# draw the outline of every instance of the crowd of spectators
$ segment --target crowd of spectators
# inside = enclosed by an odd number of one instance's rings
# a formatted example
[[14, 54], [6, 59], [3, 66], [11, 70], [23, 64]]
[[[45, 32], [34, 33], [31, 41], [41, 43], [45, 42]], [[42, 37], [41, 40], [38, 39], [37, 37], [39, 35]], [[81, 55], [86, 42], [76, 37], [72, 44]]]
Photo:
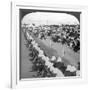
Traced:
[[62, 25], [64, 24], [60, 25], [41, 25], [37, 26], [34, 24], [30, 25], [32, 26], [28, 25], [26, 25], [22, 26], [26, 29], [24, 30], [28, 30], [32, 33], [38, 38], [42, 39], [46, 39], [46, 38], [50, 37], [53, 42], [60, 43], [67, 45], [68, 47], [72, 49], [76, 52], [79, 52], [80, 48], [80, 25]]

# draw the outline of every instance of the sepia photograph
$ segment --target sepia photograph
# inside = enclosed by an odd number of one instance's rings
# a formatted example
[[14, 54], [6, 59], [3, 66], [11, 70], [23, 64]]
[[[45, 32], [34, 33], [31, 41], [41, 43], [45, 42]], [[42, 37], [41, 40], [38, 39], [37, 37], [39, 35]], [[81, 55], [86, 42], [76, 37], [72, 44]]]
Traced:
[[20, 24], [20, 79], [31, 78], [42, 78], [61, 77], [75, 77], [80, 76], [80, 16], [81, 12], [61, 11], [55, 11], [43, 10], [21, 9], [19, 10]]

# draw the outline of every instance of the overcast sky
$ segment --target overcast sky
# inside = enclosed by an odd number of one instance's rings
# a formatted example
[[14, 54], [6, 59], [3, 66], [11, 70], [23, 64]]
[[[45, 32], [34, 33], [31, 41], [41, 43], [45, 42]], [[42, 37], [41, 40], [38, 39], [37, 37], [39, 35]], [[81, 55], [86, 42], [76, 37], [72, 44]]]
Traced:
[[34, 23], [34, 24], [38, 25], [47, 24], [45, 25], [49, 24], [47, 25], [60, 24], [58, 25], [65, 24], [79, 24], [79, 20], [74, 16], [70, 14], [64, 13], [58, 13], [44, 12], [35, 12], [27, 14], [22, 18], [22, 22], [21, 20], [22, 24], [26, 23], [24, 24], [30, 24]]

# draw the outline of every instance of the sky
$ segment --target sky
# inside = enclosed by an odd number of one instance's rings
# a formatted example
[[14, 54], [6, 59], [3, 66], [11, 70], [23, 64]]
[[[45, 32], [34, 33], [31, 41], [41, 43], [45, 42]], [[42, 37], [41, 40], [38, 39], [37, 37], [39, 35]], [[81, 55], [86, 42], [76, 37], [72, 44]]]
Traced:
[[34, 12], [32, 13], [26, 14], [22, 19], [21, 23], [24, 24], [25, 23], [26, 24], [30, 24], [34, 23], [36, 25], [40, 25], [44, 24], [48, 25], [52, 25], [57, 24], [55, 25], [69, 24], [75, 24], [73, 25], [78, 24], [79, 24], [79, 20], [74, 16], [70, 14], [64, 13], [60, 13], [46, 12]]
[[[48, 16], [48, 18], [47, 18], [48, 20], [47, 20], [47, 23], [49, 21], [50, 22], [50, 20], [49, 20], [50, 18], [52, 19], [53, 18], [53, 20], [51, 20], [51, 22], [55, 22], [55, 18], [57, 20], [59, 19], [60, 22], [61, 19], [60, 18], [59, 16], [61, 16], [62, 17], [62, 22], [63, 22], [67, 20], [68, 21], [68, 19], [69, 19], [69, 22], [71, 20], [71, 21], [76, 21], [77, 22], [79, 21], [80, 24], [80, 14], [81, 14], [81, 12], [68, 11], [66, 12], [66, 11], [50, 11], [50, 10], [20, 9], [20, 23], [23, 18], [23, 17], [28, 16], [26, 18], [29, 17], [30, 18], [30, 20], [33, 20], [34, 22], [35, 18], [39, 18], [39, 23], [41, 21], [42, 22], [42, 20], [40, 20], [41, 18], [45, 19]], [[47, 15], [45, 16], [45, 13], [47, 13]], [[65, 15], [65, 14], [69, 14], [69, 15]], [[42, 13], [42, 15], [39, 14]], [[58, 14], [58, 15], [55, 15], [55, 14]], [[73, 20], [73, 17], [74, 17], [74, 20]], [[35, 21], [38, 22], [38, 20]], [[52, 13], [51, 15], [50, 13]], [[38, 17], [36, 17], [38, 15]], [[32, 19], [30, 17], [32, 17]], [[71, 15], [71, 18], [70, 15]], [[30, 15], [30, 14], [32, 14]], [[63, 14], [61, 15], [61, 14]], [[53, 16], [51, 17], [51, 16]], [[68, 18], [66, 19], [66, 18]], [[36, 13], [36, 14], [35, 14]], [[44, 15], [43, 14], [44, 14]], [[56, 18], [57, 17], [57, 18]], [[68, 17], [69, 17], [69, 18]], [[44, 22], [44, 21], [43, 22]]]

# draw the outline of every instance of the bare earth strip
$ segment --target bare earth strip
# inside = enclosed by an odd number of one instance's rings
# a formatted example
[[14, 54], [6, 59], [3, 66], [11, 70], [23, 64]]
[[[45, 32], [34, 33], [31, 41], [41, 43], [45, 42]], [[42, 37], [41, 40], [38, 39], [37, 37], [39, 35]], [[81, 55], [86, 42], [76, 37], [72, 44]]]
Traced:
[[32, 65], [33, 65], [31, 61], [30, 60], [30, 56], [29, 55], [30, 51], [28, 49], [25, 44], [26, 40], [25, 40], [23, 32], [21, 32], [21, 64], [20, 62], [21, 66], [21, 78], [32, 78], [34, 74], [35, 76], [36, 74], [36, 72], [29, 72], [32, 71]]
[[[50, 57], [54, 56], [59, 57], [59, 55], [62, 59], [62, 60], [66, 65], [69, 64], [73, 65], [77, 67], [77, 64], [80, 60], [80, 53], [76, 53], [71, 49], [65, 45], [60, 44], [62, 43], [57, 43], [51, 42], [52, 43], [50, 47], [50, 41], [49, 39], [43, 40], [39, 40], [41, 39], [35, 38], [33, 35], [33, 37], [38, 44], [40, 45], [41, 49], [45, 51], [46, 54]], [[63, 55], [64, 51], [65, 53], [63, 57]]]

